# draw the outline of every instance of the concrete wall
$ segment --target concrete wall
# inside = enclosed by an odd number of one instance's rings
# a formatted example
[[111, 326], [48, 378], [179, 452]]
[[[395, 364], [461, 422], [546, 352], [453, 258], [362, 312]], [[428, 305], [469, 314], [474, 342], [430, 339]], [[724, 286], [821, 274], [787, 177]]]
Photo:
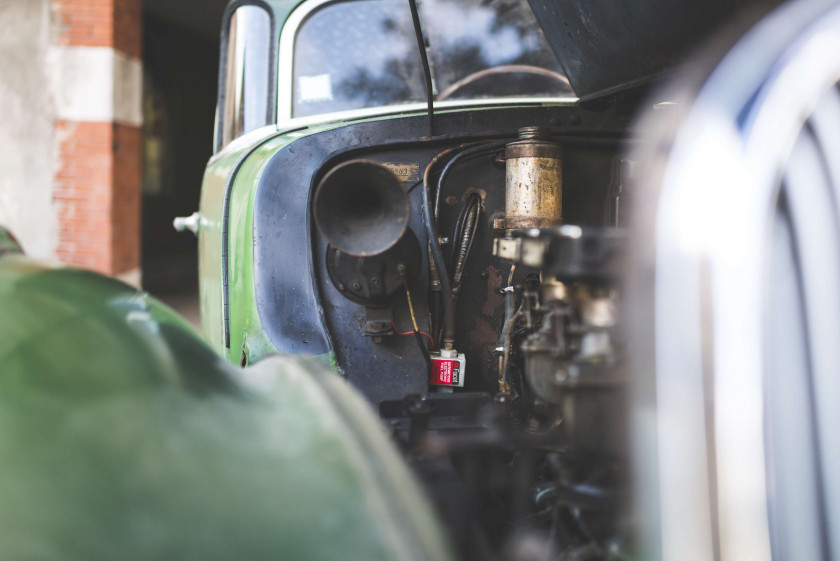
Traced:
[[58, 225], [57, 210], [53, 200], [52, 184], [56, 169], [57, 143], [54, 132], [55, 109], [48, 76], [50, 52], [50, 0], [2, 0], [0, 4], [0, 21], [4, 29], [0, 36], [0, 136], [0, 223], [9, 228], [18, 238], [27, 254], [40, 259], [55, 259], [58, 240]]
[[140, 197], [142, 149], [142, 0], [0, 0], [0, 161], [0, 223], [15, 234], [27, 254], [37, 259], [58, 261], [120, 277], [137, 285], [140, 278]]

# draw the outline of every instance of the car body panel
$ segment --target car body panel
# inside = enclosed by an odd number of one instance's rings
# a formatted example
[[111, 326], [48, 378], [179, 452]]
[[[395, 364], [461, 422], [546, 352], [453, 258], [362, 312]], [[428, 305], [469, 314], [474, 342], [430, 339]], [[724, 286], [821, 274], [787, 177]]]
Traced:
[[253, 148], [253, 143], [260, 144], [255, 138], [264, 140], [276, 133], [276, 127], [269, 126], [244, 136], [229, 145], [210, 160], [204, 174], [201, 191], [200, 212], [200, 222], [198, 234], [199, 246], [199, 277], [200, 305], [203, 333], [206, 340], [216, 352], [223, 354], [226, 347], [223, 325], [225, 299], [223, 294], [224, 280], [222, 274], [222, 258], [224, 233], [227, 227], [225, 216], [227, 200], [236, 171]]
[[0, 388], [0, 522], [3, 528], [0, 557], [77, 560], [136, 559], [377, 559], [434, 560], [451, 558], [446, 543], [422, 494], [374, 413], [347, 383], [316, 361], [274, 357], [243, 371], [231, 366], [210, 350], [177, 314], [148, 296], [110, 278], [84, 271], [47, 267], [19, 255], [0, 256]]
[[[266, 166], [275, 153], [291, 142], [319, 132], [353, 124], [371, 123], [416, 117], [413, 121], [421, 123], [425, 115], [425, 105], [414, 104], [374, 107], [336, 113], [295, 118], [281, 118], [281, 122], [258, 129], [232, 141], [211, 158], [203, 181], [200, 212], [199, 267], [202, 324], [205, 337], [214, 349], [234, 363], [249, 363], [274, 352], [315, 354], [334, 364], [333, 355], [323, 321], [308, 315], [319, 314], [317, 301], [309, 298], [304, 305], [298, 297], [301, 293], [314, 296], [312, 245], [309, 240], [295, 239], [295, 251], [283, 266], [300, 273], [305, 290], [290, 286], [287, 293], [274, 296], [289, 300], [290, 306], [284, 306], [290, 321], [297, 321], [301, 327], [297, 342], [266, 334], [273, 329], [277, 318], [260, 318], [260, 310], [269, 304], [255, 286], [254, 250], [256, 237], [263, 235], [254, 227], [254, 206], [259, 204], [257, 185]], [[222, 65], [220, 73], [220, 92], [224, 91], [225, 58], [227, 27], [235, 10], [245, 5], [259, 6], [271, 13], [273, 45], [270, 91], [277, 93], [274, 108], [279, 118], [282, 112], [278, 107], [290, 89], [289, 78], [293, 30], [286, 28], [292, 14], [303, 2], [233, 0], [228, 6], [222, 25]], [[573, 104], [576, 98], [535, 98], [516, 99], [449, 100], [437, 103], [439, 115], [469, 112], [473, 113], [509, 107], [532, 107]], [[420, 127], [412, 135], [400, 134], [402, 140], [412, 140], [424, 134]], [[224, 93], [219, 98], [218, 126], [223, 119]], [[308, 202], [309, 192], [298, 194]], [[303, 310], [304, 317], [296, 317], [296, 310]], [[308, 212], [307, 206], [295, 212]]]
[[[236, 364], [255, 361], [274, 352], [313, 354], [334, 365], [333, 355], [322, 320], [315, 318], [289, 318], [300, 330], [300, 344], [284, 345], [277, 336], [269, 337], [267, 330], [276, 329], [271, 318], [260, 317], [260, 309], [267, 307], [266, 296], [256, 288], [254, 256], [256, 237], [261, 235], [254, 224], [254, 213], [261, 197], [275, 197], [283, 187], [263, 182], [263, 173], [274, 157], [292, 143], [324, 132], [346, 127], [373, 130], [385, 122], [394, 128], [393, 144], [423, 137], [425, 130], [425, 112], [392, 106], [383, 109], [379, 115], [316, 123], [303, 127], [278, 131], [272, 127], [265, 127], [237, 139], [209, 162], [202, 190], [200, 244], [200, 281], [202, 322], [205, 336], [213, 348]], [[452, 142], [458, 138], [468, 138], [471, 130], [462, 128], [464, 123], [475, 123], [469, 126], [486, 132], [478, 123], [509, 112], [537, 110], [542, 107], [576, 108], [574, 100], [559, 99], [551, 103], [498, 100], [493, 104], [477, 104], [467, 101], [436, 113], [444, 128], [433, 142]], [[307, 226], [294, 237], [294, 249], [288, 252], [289, 262], [284, 262], [283, 269], [298, 271], [295, 287], [289, 286], [289, 298], [301, 293], [316, 294], [312, 271], [312, 244]], [[597, 131], [614, 115], [610, 112], [578, 110], [581, 120], [576, 127], [583, 132]], [[293, 220], [301, 220], [307, 215], [312, 178], [308, 177], [300, 186]], [[364, 148], [367, 142], [362, 133], [351, 133], [358, 136], [351, 144], [324, 148], [323, 158], [310, 161], [309, 166], [344, 151]], [[317, 313], [319, 307], [313, 299], [306, 308]], [[515, 125], [512, 120], [508, 134], [515, 134]], [[301, 321], [308, 322], [313, 326], [303, 330]], [[313, 154], [300, 155], [309, 162]], [[227, 254], [226, 264], [222, 264], [222, 254]], [[227, 317], [224, 312], [226, 298], [228, 306]]]

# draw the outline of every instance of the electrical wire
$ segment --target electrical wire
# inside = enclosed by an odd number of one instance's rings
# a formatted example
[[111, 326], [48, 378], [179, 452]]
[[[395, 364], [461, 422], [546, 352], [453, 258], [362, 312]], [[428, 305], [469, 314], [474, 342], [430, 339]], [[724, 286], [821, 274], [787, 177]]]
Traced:
[[[415, 333], [413, 330], [409, 331], [401, 332], [394, 322], [392, 322], [392, 326], [394, 330], [397, 335], [402, 336], [412, 335]], [[430, 345], [434, 345], [434, 341], [432, 337], [429, 333], [422, 331], [418, 331], [419, 334], [425, 337], [429, 340]]]
[[501, 364], [501, 371], [499, 374], [499, 386], [500, 392], [508, 392], [507, 378], [508, 362], [510, 352], [511, 340], [511, 333], [514, 322], [521, 311], [521, 306], [519, 311], [514, 311], [515, 301], [515, 294], [513, 284], [513, 279], [516, 265], [512, 264], [510, 271], [507, 285], [504, 289], [505, 297], [505, 318], [500, 342], [503, 352]]
[[474, 241], [478, 226], [478, 220], [481, 210], [481, 196], [477, 193], [472, 193], [463, 208], [467, 211], [463, 214], [463, 218], [459, 217], [459, 222], [456, 226], [455, 234], [453, 237], [453, 244], [457, 243], [457, 251], [455, 250], [456, 246], [453, 245], [453, 251], [450, 260], [450, 266], [453, 271], [453, 291], [457, 292], [457, 289], [460, 285], [468, 257]]
[[424, 188], [423, 199], [424, 218], [431, 256], [430, 270], [436, 270], [437, 279], [440, 284], [441, 302], [443, 309], [443, 326], [441, 331], [442, 345], [445, 349], [454, 349], [455, 327], [453, 293], [447, 267], [439, 243], [437, 233], [437, 215], [441, 189], [446, 175], [455, 163], [466, 158], [480, 155], [487, 152], [497, 150], [507, 144], [508, 140], [476, 145], [459, 146], [460, 151], [447, 162], [438, 179], [435, 197], [435, 206], [432, 207], [430, 178], [432, 169], [442, 158], [457, 149], [453, 148], [444, 150], [434, 156], [424, 170], [423, 179]]
[[410, 315], [412, 321], [414, 338], [426, 364], [428, 379], [431, 379], [432, 371], [432, 362], [428, 350], [425, 346], [421, 337], [421, 333], [427, 336], [431, 341], [431, 336], [425, 333], [420, 332], [419, 329], [416, 318], [410, 291], [403, 272], [401, 273]]
[[405, 286], [406, 296], [413, 327], [414, 332], [419, 332], [419, 329], [415, 315], [413, 305], [409, 288], [408, 288], [407, 284], [403, 286]]
[[[466, 242], [464, 251], [460, 266], [461, 268], [465, 267], [468, 258], [474, 243], [478, 230], [479, 222], [478, 220], [480, 216], [482, 208], [482, 201], [480, 195], [475, 194], [476, 200], [474, 206], [474, 216], [468, 242]], [[466, 225], [469, 226], [469, 221]], [[461, 274], [464, 274], [462, 269]], [[459, 283], [460, 281], [460, 274], [459, 275]]]
[[455, 229], [452, 238], [452, 249], [449, 261], [450, 268], [454, 269], [457, 259], [456, 244], [460, 245], [460, 241], [462, 237], [464, 224], [466, 221], [467, 214], [470, 210], [471, 198], [469, 198], [461, 208], [455, 223]]

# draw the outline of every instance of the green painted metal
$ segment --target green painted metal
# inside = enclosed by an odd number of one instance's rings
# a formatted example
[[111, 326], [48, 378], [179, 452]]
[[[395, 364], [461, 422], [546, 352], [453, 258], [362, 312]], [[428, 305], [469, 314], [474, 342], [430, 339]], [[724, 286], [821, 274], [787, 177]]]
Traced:
[[428, 505], [374, 413], [342, 379], [315, 362], [274, 357], [243, 371], [233, 367], [207, 348], [176, 314], [153, 299], [117, 281], [88, 272], [45, 267], [9, 253], [0, 259], [0, 536], [0, 559], [11, 561], [28, 559], [74, 561], [199, 559], [203, 561], [224, 560], [447, 559], [451, 557]]
[[205, 338], [212, 348], [221, 355], [226, 355], [223, 324], [222, 235], [226, 195], [229, 182], [235, 177], [236, 171], [252, 149], [252, 145], [258, 145], [276, 133], [275, 127], [265, 127], [242, 137], [233, 142], [211, 159], [206, 168], [202, 184], [199, 213], [200, 223], [198, 234], [199, 252], [199, 294], [202, 330]]
[[[253, 210], [259, 179], [269, 160], [276, 152], [291, 142], [319, 131], [341, 126], [335, 123], [318, 127], [313, 127], [276, 136], [261, 145], [248, 156], [234, 178], [230, 200], [228, 275], [230, 334], [230, 348], [227, 355], [232, 362], [238, 363], [243, 352], [249, 364], [277, 351], [264, 331], [257, 309], [254, 285], [253, 235]], [[330, 356], [320, 356], [323, 361], [330, 363]]]
[[266, 163], [275, 152], [293, 140], [289, 134], [274, 137], [257, 148], [245, 161], [236, 176], [232, 188], [230, 202], [229, 244], [228, 267], [229, 281], [228, 288], [230, 312], [230, 348], [228, 352], [229, 359], [234, 362], [240, 362], [244, 353], [246, 363], [251, 363], [276, 351], [262, 328], [257, 310], [253, 277], [253, 206], [259, 180]]
[[[221, 249], [222, 222], [228, 182], [233, 178], [236, 170], [253, 147], [277, 132], [276, 126], [268, 126], [252, 132], [234, 141], [212, 157], [208, 163], [202, 183], [200, 207], [199, 254], [200, 306], [203, 336], [217, 353], [230, 357], [235, 362], [239, 362], [239, 353], [228, 353], [224, 342]], [[288, 17], [303, 0], [258, 0], [271, 11], [274, 23], [274, 37], [278, 49], [280, 32]], [[230, 0], [226, 11], [235, 5], [242, 4], [241, 0]], [[276, 67], [271, 75], [277, 77]]]

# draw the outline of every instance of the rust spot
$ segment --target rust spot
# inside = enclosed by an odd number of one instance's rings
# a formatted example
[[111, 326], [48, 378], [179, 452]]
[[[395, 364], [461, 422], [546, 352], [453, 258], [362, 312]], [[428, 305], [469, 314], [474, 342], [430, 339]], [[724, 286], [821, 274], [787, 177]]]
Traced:
[[481, 205], [482, 211], [486, 211], [486, 205], [485, 203], [487, 194], [485, 189], [481, 189], [474, 187], [469, 187], [462, 196], [461, 201], [463, 203], [465, 203], [469, 196], [474, 193], [478, 193], [481, 199]]
[[487, 283], [487, 295], [481, 309], [481, 315], [493, 318], [498, 308], [504, 304], [504, 297], [498, 292], [503, 286], [504, 281], [501, 274], [495, 266], [491, 264], [485, 269], [488, 274]]
[[483, 361], [489, 360], [492, 356], [492, 350], [497, 346], [500, 335], [489, 320], [483, 317], [479, 316], [474, 318], [474, 328], [469, 334], [469, 338], [470, 344], [474, 349], [478, 349]]
[[354, 321], [354, 325], [358, 330], [363, 331], [367, 323], [367, 319], [365, 315], [361, 314], [362, 315], [358, 315]]

